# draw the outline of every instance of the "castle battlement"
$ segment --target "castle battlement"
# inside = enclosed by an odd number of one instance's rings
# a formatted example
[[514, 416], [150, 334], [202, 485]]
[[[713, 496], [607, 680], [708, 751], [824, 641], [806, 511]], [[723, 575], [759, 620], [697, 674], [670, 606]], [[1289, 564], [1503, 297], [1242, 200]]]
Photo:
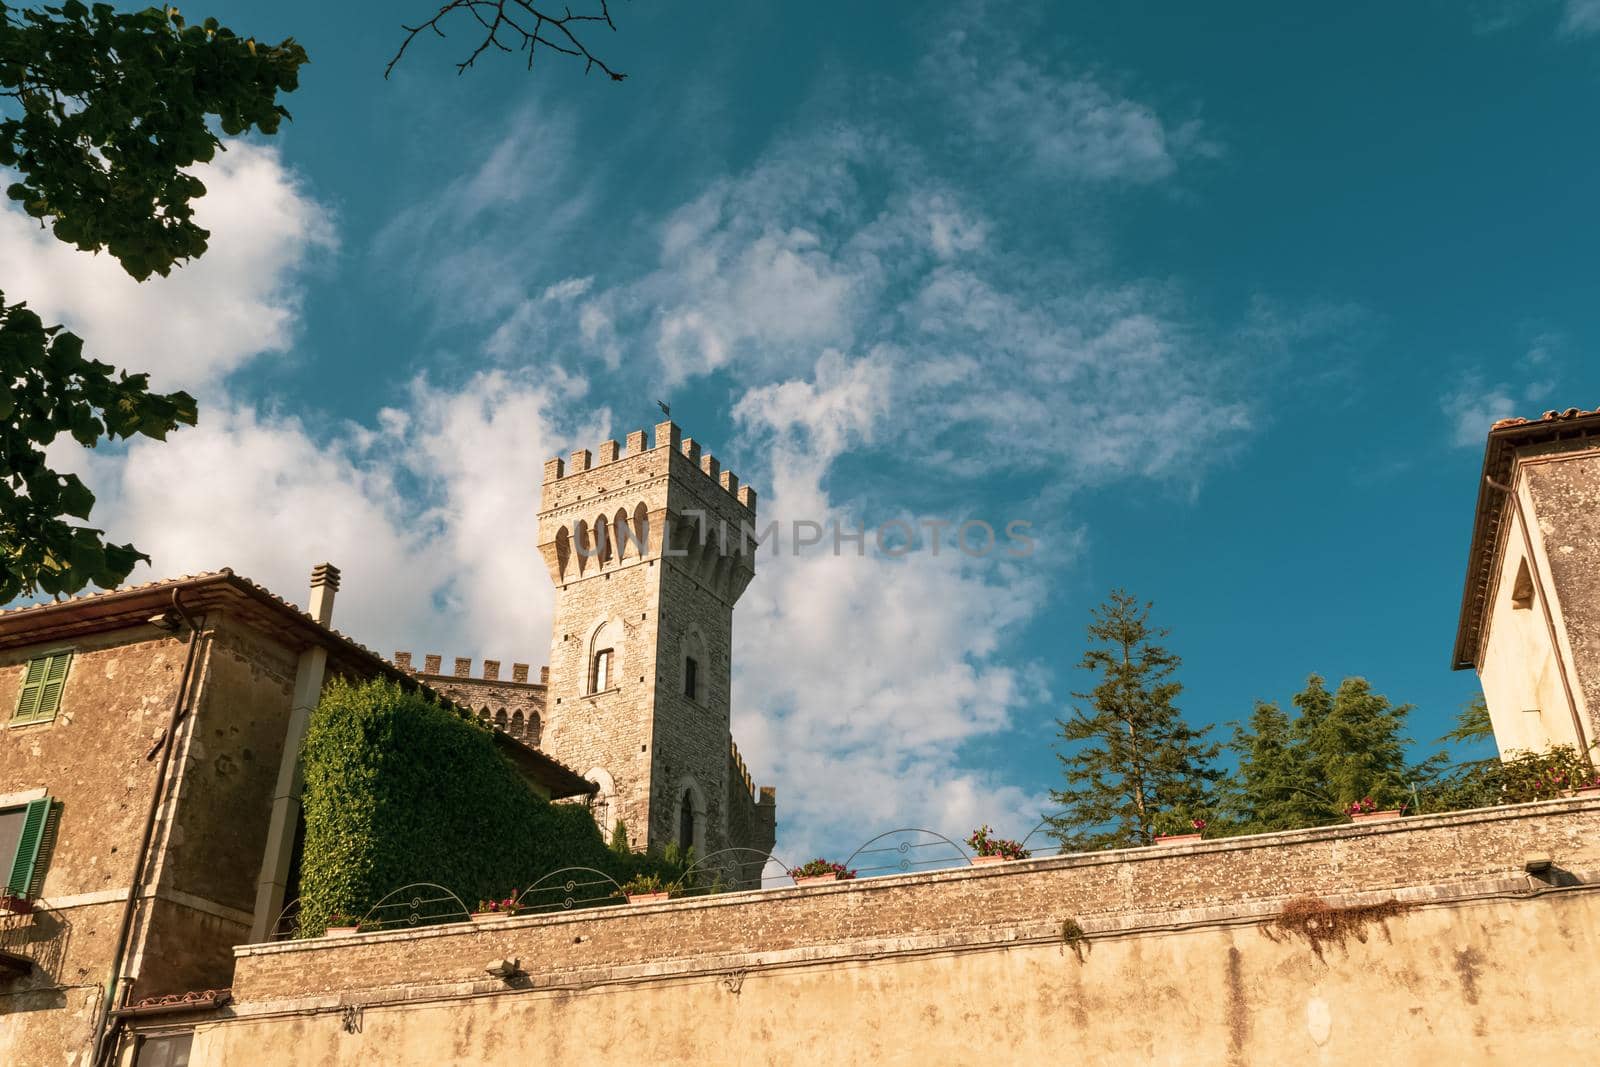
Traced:
[[529, 682], [530, 666], [524, 663], [513, 663], [509, 680], [500, 677], [501, 661], [488, 659], [483, 660], [482, 675], [475, 679], [472, 673], [473, 657], [454, 657], [452, 673], [447, 675], [443, 670], [443, 659], [440, 654], [426, 653], [420, 671], [414, 665], [414, 655], [408, 651], [396, 651], [392, 661], [397, 668], [410, 674], [415, 675], [495, 682], [509, 681], [515, 684], [538, 685], [548, 685], [549, 669], [547, 665], [539, 668], [539, 678], [537, 682]]
[[573, 451], [568, 459], [557, 457], [545, 461], [543, 482], [546, 486], [603, 471], [611, 465], [658, 453], [663, 449], [680, 455], [709, 481], [754, 516], [757, 506], [757, 493], [749, 485], [742, 485], [734, 472], [722, 468], [720, 462], [709, 452], [702, 453], [699, 443], [682, 435], [680, 427], [669, 420], [655, 425], [655, 448], [648, 448], [646, 430], [635, 430], [626, 436], [624, 450], [615, 439], [602, 442], [595, 453], [585, 448]]

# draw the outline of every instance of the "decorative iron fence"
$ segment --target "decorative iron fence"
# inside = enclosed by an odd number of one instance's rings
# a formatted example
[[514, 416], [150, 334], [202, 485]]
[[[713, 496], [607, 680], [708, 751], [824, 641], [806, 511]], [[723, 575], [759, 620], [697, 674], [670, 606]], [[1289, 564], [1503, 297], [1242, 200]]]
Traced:
[[[965, 846], [938, 831], [919, 827], [903, 827], [871, 837], [850, 853], [843, 865], [862, 879], [967, 867], [976, 859]], [[693, 860], [670, 890], [673, 898], [703, 897], [716, 894], [755, 892], [794, 886], [793, 865], [777, 856], [758, 849], [727, 848]], [[514, 914], [544, 915], [627, 904], [622, 884], [601, 870], [587, 867], [566, 867], [545, 874], [515, 896]], [[435, 883], [415, 883], [390, 892], [364, 914], [359, 925], [362, 932], [400, 929], [471, 920], [471, 907], [451, 889]], [[1047, 816], [1020, 842], [1032, 857], [1070, 854], [1072, 850], [1049, 839], [1052, 817]], [[271, 941], [316, 935], [299, 930], [300, 900], [288, 903], [272, 927]]]

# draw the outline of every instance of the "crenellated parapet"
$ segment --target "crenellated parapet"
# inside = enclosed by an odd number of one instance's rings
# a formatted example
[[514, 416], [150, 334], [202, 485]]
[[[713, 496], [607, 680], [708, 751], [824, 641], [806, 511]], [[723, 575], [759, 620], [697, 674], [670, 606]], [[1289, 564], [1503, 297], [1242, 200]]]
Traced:
[[[574, 450], [566, 459], [555, 457], [545, 461], [543, 482], [545, 510], [553, 503], [559, 506], [580, 501], [587, 495], [591, 498], [637, 482], [635, 474], [645, 478], [664, 476], [677, 469], [698, 470], [703, 476], [708, 489], [714, 487], [754, 518], [757, 510], [757, 493], [749, 485], [742, 485], [734, 471], [722, 469], [719, 461], [691, 438], [683, 437], [680, 428], [670, 420], [656, 425], [654, 448], [646, 447], [646, 430], [636, 430], [627, 435], [625, 450], [615, 439], [602, 442], [595, 453], [587, 449]], [[659, 462], [646, 468], [635, 461], [655, 453]], [[672, 457], [681, 456], [684, 464], [674, 466]], [[617, 468], [617, 464], [632, 464], [627, 469]]]
[[667, 420], [655, 428], [655, 447], [649, 449], [643, 429], [627, 434], [625, 448], [612, 439], [602, 443], [596, 453], [584, 448], [546, 462], [539, 517], [539, 547], [553, 582], [559, 586], [641, 563], [670, 559], [725, 602], [735, 602], [753, 578], [760, 533], [756, 527], [757, 494], [694, 440], [683, 436], [677, 425]]
[[[396, 651], [392, 660], [395, 666], [406, 673], [426, 678], [474, 679], [472, 672], [473, 657], [454, 657], [451, 674], [443, 673], [443, 657], [433, 653], [425, 654], [421, 670], [415, 668], [413, 654], [408, 651]], [[513, 663], [509, 678], [501, 678], [501, 661], [485, 659], [482, 665], [482, 673], [475, 680], [490, 682], [509, 682], [516, 685], [544, 685], [548, 683], [548, 667], [541, 667], [539, 681], [529, 682], [530, 666], [525, 663]]]
[[413, 654], [407, 651], [397, 651], [392, 658], [396, 667], [426, 683], [430, 689], [474, 714], [485, 725], [538, 748], [542, 741], [548, 667], [540, 667], [538, 682], [530, 681], [530, 666], [524, 663], [512, 663], [510, 677], [502, 677], [500, 660], [483, 659], [481, 674], [474, 676], [472, 657], [454, 657], [450, 672], [445, 673], [443, 656], [433, 653], [424, 654], [421, 670], [415, 667]]

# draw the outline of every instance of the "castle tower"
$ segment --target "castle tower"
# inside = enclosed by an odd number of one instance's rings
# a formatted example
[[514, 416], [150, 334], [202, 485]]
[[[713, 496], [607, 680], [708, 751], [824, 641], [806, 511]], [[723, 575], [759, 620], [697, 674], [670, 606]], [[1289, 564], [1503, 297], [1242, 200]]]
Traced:
[[729, 734], [733, 605], [754, 576], [754, 551], [741, 551], [741, 529], [755, 527], [756, 494], [668, 421], [656, 426], [655, 448], [648, 447], [644, 430], [628, 434], [624, 452], [613, 439], [602, 444], [596, 457], [586, 450], [546, 462], [539, 519], [540, 551], [557, 590], [541, 748], [598, 783], [597, 818], [607, 832], [622, 819], [634, 849], [691, 843], [701, 857], [732, 846], [770, 851], [774, 830], [774, 798], [770, 788], [756, 792]]

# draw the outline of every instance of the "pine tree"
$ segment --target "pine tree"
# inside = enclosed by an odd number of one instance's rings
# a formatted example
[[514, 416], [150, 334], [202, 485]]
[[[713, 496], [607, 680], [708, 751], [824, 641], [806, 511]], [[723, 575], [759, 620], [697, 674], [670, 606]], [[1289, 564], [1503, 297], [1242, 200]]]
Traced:
[[1092, 645], [1078, 666], [1101, 676], [1092, 691], [1073, 695], [1091, 706], [1089, 713], [1075, 707], [1070, 717], [1058, 721], [1061, 740], [1072, 749], [1060, 753], [1066, 785], [1051, 797], [1066, 810], [1049, 818], [1051, 835], [1074, 849], [1093, 849], [1150, 844], [1158, 816], [1175, 811], [1201, 813], [1212, 803], [1210, 786], [1221, 776], [1211, 765], [1220, 747], [1203, 739], [1210, 728], [1189, 728], [1174, 702], [1183, 688], [1173, 677], [1182, 660], [1159, 643], [1169, 632], [1150, 625], [1151, 603], [1143, 606], [1128, 592], [1117, 590], [1094, 612], [1088, 631]]
[[1236, 727], [1231, 748], [1240, 754], [1240, 769], [1231, 779], [1230, 806], [1242, 832], [1267, 832], [1340, 822], [1350, 803], [1369, 796], [1381, 806], [1401, 806], [1412, 801], [1411, 784], [1433, 781], [1442, 762], [1438, 756], [1415, 765], [1407, 764], [1403, 728], [1412, 705], [1392, 705], [1386, 697], [1373, 693], [1367, 680], [1352, 676], [1330, 693], [1322, 677], [1313, 673], [1292, 702], [1298, 714], [1290, 721], [1276, 704], [1258, 704], [1248, 727]]
[[1326, 694], [1321, 678], [1313, 675], [1307, 689], [1318, 688], [1315, 714], [1303, 716], [1299, 725], [1319, 781], [1313, 783], [1335, 804], [1334, 815], [1356, 800], [1371, 796], [1382, 807], [1409, 803], [1411, 770], [1406, 761], [1403, 727], [1412, 705], [1392, 705], [1386, 697], [1373, 693], [1367, 680], [1357, 677], [1345, 678], [1323, 709], [1321, 703]]
[[1314, 768], [1303, 743], [1297, 736], [1295, 725], [1276, 702], [1258, 702], [1247, 727], [1236, 726], [1234, 738], [1229, 747], [1239, 755], [1239, 768], [1231, 781], [1231, 806], [1240, 833], [1257, 833], [1298, 828], [1332, 821], [1329, 802], [1316, 788]]

